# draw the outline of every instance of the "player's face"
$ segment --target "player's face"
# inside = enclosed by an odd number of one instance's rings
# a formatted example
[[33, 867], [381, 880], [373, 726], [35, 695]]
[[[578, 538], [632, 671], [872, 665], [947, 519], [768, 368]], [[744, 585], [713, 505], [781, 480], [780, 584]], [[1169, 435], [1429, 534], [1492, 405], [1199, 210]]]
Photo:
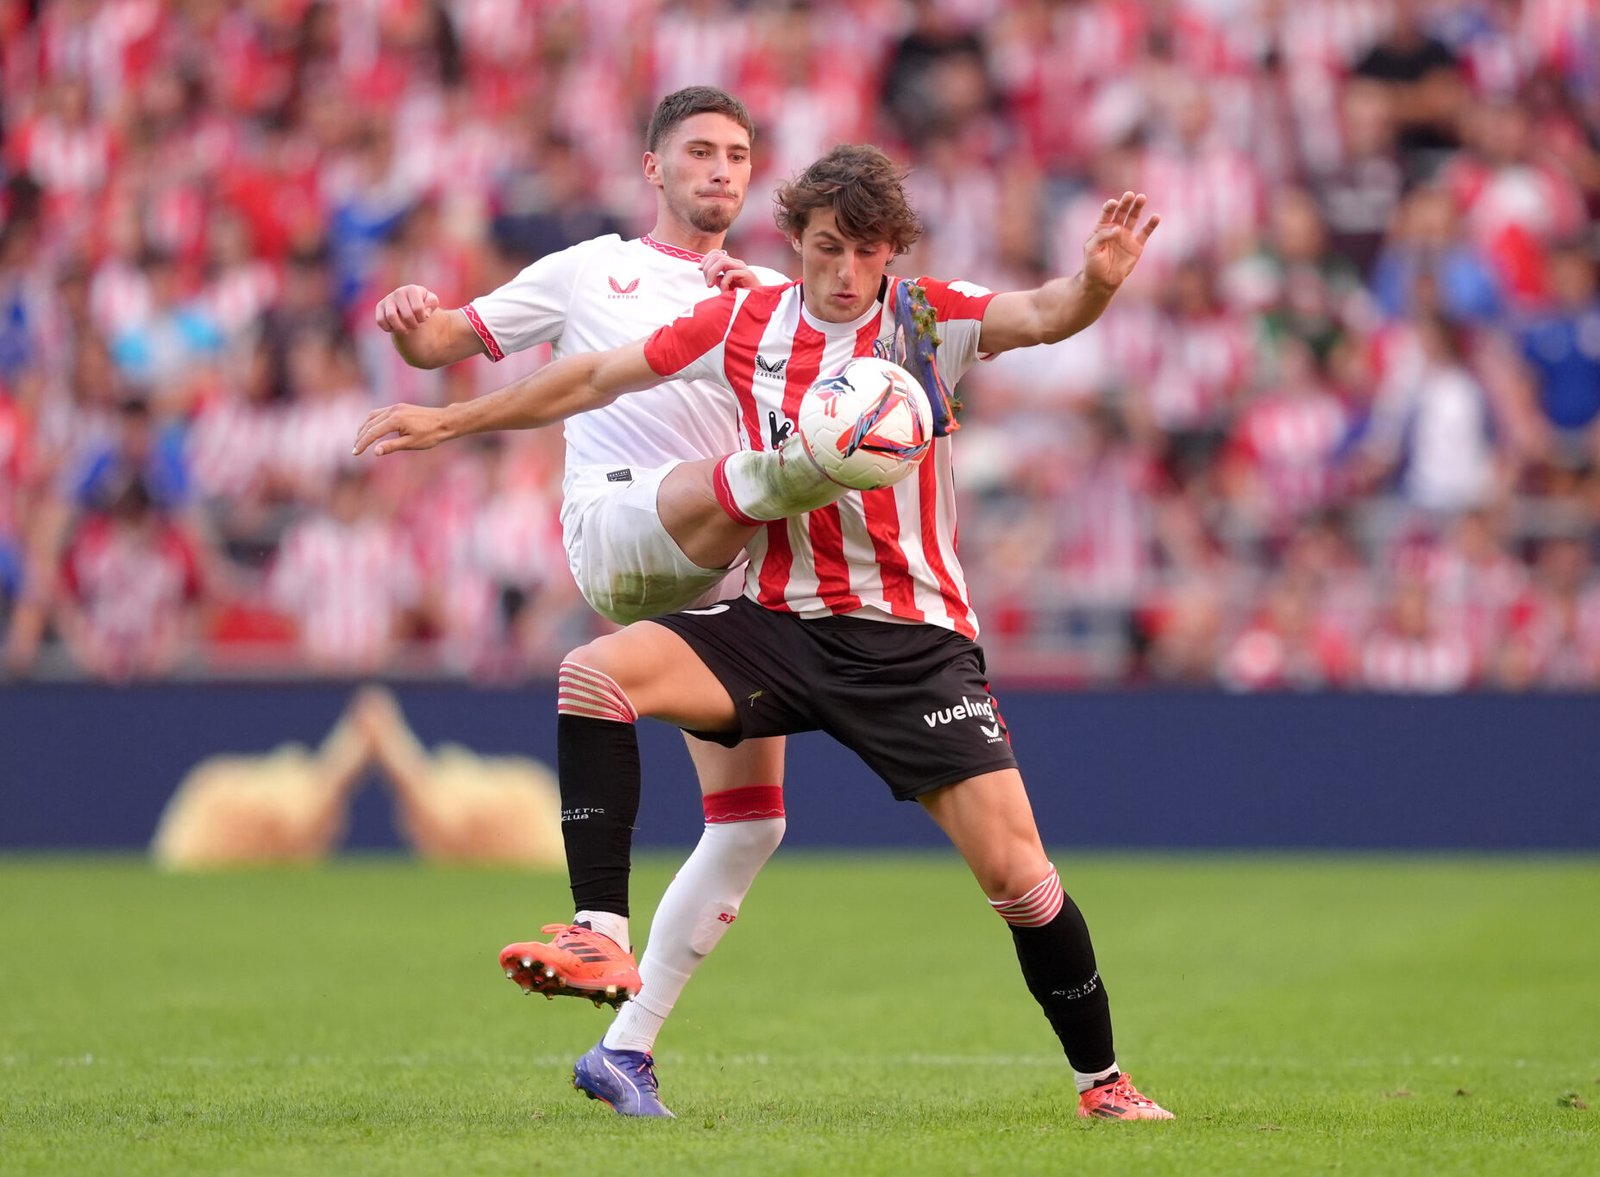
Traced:
[[749, 136], [738, 122], [720, 114], [708, 112], [689, 117], [670, 132], [659, 153], [645, 153], [645, 177], [661, 191], [671, 216], [699, 233], [724, 234], [741, 210], [751, 177], [751, 148]]
[[832, 209], [820, 209], [811, 213], [803, 232], [792, 244], [801, 257], [805, 304], [812, 314], [826, 322], [848, 322], [861, 316], [877, 299], [885, 269], [894, 254], [887, 242], [861, 242], [847, 236], [838, 227]]

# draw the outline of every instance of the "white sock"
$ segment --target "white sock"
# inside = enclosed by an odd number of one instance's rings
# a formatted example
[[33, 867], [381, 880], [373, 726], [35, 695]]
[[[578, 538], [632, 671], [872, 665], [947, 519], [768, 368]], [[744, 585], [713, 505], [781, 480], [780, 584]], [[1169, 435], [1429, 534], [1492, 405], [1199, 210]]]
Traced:
[[1112, 1065], [1103, 1071], [1092, 1073], [1073, 1072], [1077, 1090], [1081, 1094], [1087, 1091], [1100, 1081], [1111, 1077], [1120, 1071], [1114, 1060]]
[[724, 483], [728, 498], [723, 505], [736, 520], [761, 522], [772, 521], [811, 511], [834, 502], [848, 492], [846, 488], [828, 479], [805, 452], [798, 438], [791, 437], [779, 449], [766, 451], [739, 451], [728, 456], [718, 467], [719, 480]]
[[589, 911], [578, 911], [573, 918], [573, 924], [585, 923], [594, 931], [610, 938], [626, 951], [631, 951], [631, 944], [629, 936], [629, 918], [609, 912]]
[[649, 1052], [688, 980], [733, 922], [753, 881], [781, 840], [786, 824], [784, 816], [708, 823], [698, 845], [668, 887], [652, 919], [647, 950], [640, 963], [641, 991], [624, 1005], [602, 1040], [607, 1048]]

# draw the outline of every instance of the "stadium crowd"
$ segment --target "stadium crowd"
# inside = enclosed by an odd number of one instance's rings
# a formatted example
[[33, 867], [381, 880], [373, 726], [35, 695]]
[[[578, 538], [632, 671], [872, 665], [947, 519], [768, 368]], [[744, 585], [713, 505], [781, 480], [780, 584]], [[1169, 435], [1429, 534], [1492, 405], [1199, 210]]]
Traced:
[[1593, 0], [820, 0], [810, 3], [717, 0], [0, 0], [0, 677], [334, 674], [452, 675], [499, 682], [543, 675], [600, 625], [572, 588], [558, 534], [560, 431], [497, 436], [377, 461], [349, 455], [366, 410], [399, 399], [436, 404], [495, 388], [548, 358], [540, 353], [425, 372], [406, 368], [371, 322], [374, 302], [402, 282], [425, 282], [452, 306], [499, 284], [534, 258], [603, 232], [640, 233], [653, 208], [638, 173], [643, 121], [658, 96], [685, 84], [719, 84], [744, 98], [758, 121], [757, 179], [729, 247], [749, 260], [795, 272], [769, 214], [772, 188], [837, 141], [877, 141], [906, 163], [927, 236], [895, 269], [1017, 289], [1078, 268], [1083, 235], [1104, 195], [1140, 189], [1164, 219], [1138, 273], [1099, 323], [1070, 341], [985, 363], [961, 387], [962, 547], [994, 672], [1003, 679], [1423, 692], [1600, 688], [1600, 4]]

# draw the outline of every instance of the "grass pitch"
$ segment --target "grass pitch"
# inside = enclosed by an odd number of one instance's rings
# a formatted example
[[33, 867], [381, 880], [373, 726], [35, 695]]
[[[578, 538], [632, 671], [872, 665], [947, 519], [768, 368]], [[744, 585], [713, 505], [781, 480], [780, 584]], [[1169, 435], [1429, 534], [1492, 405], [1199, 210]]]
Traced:
[[[610, 1015], [584, 1003], [523, 998], [497, 971], [497, 948], [569, 913], [562, 878], [430, 869], [395, 860], [348, 860], [324, 869], [170, 878], [132, 861], [0, 858], [0, 1173], [547, 1173], [584, 1177], [618, 1174], [1427, 1173], [1594, 1173], [1600, 1170], [1600, 864], [1591, 860], [1055, 857], [1091, 922], [1115, 1009], [1121, 1063], [1181, 1119], [1168, 1125], [1077, 1122], [1068, 1068], [1018, 976], [1007, 936], [954, 856], [820, 857], [781, 852], [748, 899], [740, 923], [687, 992], [657, 1049], [664, 1094], [678, 1121], [625, 1121], [567, 1087], [569, 1063], [601, 1034]], [[636, 871], [636, 897], [647, 910], [677, 862], [654, 857]]]

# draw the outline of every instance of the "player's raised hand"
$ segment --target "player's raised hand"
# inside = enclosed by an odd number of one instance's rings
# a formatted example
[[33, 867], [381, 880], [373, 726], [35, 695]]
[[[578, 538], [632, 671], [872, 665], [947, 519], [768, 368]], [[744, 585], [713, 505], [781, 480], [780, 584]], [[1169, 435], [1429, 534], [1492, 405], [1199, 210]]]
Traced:
[[360, 455], [371, 445], [375, 457], [400, 450], [420, 450], [430, 448], [454, 436], [447, 427], [445, 409], [402, 403], [371, 411], [359, 429], [352, 451], [352, 455]]
[[410, 284], [398, 288], [380, 300], [375, 309], [375, 320], [379, 328], [390, 333], [404, 333], [414, 330], [429, 319], [440, 306], [440, 300], [437, 294], [420, 285]]
[[1085, 258], [1084, 275], [1090, 282], [1115, 288], [1131, 273], [1142, 254], [1145, 245], [1160, 222], [1160, 214], [1152, 214], [1141, 226], [1139, 222], [1147, 202], [1146, 194], [1127, 191], [1118, 199], [1110, 199], [1104, 203], [1099, 221], [1084, 248]]
[[702, 261], [702, 269], [707, 285], [725, 292], [741, 288], [752, 288], [762, 285], [761, 281], [742, 259], [734, 258], [724, 250], [718, 249], [706, 254]]

